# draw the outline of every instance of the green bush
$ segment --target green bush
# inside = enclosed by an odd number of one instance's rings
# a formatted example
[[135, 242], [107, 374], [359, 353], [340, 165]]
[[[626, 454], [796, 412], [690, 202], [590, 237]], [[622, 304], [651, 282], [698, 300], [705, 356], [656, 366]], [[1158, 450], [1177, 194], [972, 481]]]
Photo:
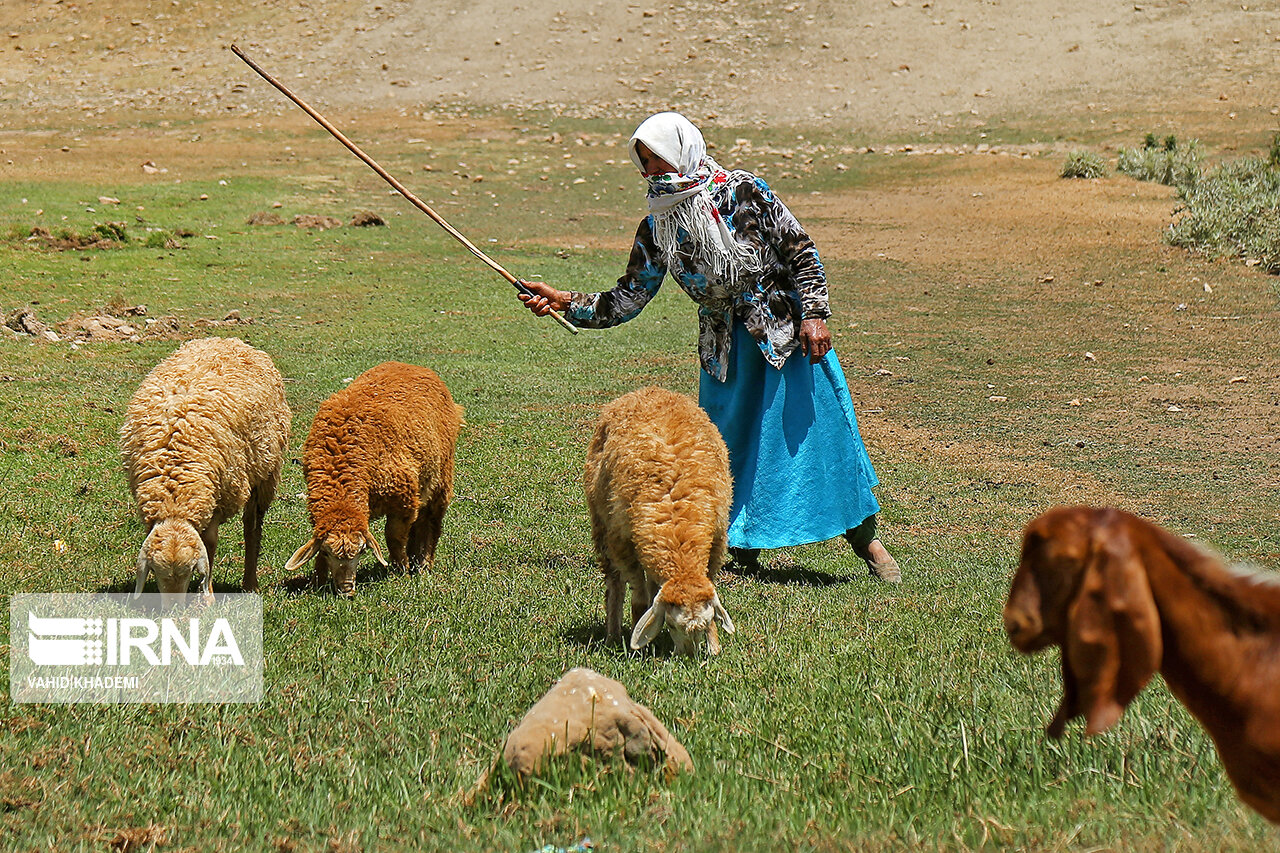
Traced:
[[1102, 157], [1098, 154], [1077, 149], [1069, 154], [1060, 173], [1061, 178], [1102, 178], [1108, 175], [1109, 169]]
[[1193, 186], [1200, 176], [1202, 156], [1198, 140], [1193, 139], [1180, 144], [1175, 135], [1169, 135], [1159, 144], [1153, 134], [1148, 133], [1141, 148], [1120, 148], [1117, 164], [1118, 171], [1142, 181], [1152, 181], [1167, 185], [1179, 187]]
[[1168, 229], [1167, 240], [1174, 245], [1195, 250], [1217, 257], [1237, 255], [1258, 263], [1271, 273], [1280, 273], [1280, 171], [1266, 159], [1248, 158], [1222, 164], [1192, 185], [1179, 187], [1178, 192], [1183, 216]]
[[129, 240], [127, 233], [125, 224], [121, 222], [109, 222], [105, 223], [98, 223], [93, 226], [91, 232], [93, 236], [99, 239], [122, 243], [127, 243]]

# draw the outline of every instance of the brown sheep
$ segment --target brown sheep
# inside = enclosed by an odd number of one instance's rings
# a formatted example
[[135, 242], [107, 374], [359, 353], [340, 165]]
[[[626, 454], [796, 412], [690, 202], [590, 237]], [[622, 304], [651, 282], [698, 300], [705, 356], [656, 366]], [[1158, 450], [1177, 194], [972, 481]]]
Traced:
[[369, 528], [372, 520], [386, 516], [386, 540], [392, 563], [404, 571], [433, 563], [444, 515], [453, 496], [454, 450], [463, 415], [440, 378], [428, 368], [389, 361], [365, 371], [346, 388], [332, 395], [320, 406], [303, 449], [303, 465], [313, 537], [293, 554], [285, 568], [292, 571], [315, 557], [317, 586], [331, 581], [337, 595], [354, 596], [356, 562], [367, 546], [383, 565], [387, 565]]
[[1074, 507], [1053, 509], [1031, 522], [1025, 530], [1021, 559], [1004, 611], [1004, 625], [1014, 647], [1027, 654], [1052, 645], [1061, 646], [1064, 697], [1046, 732], [1059, 738], [1067, 721], [1084, 714], [1087, 735], [1109, 729], [1158, 668], [1172, 692], [1210, 733], [1227, 773], [1243, 801], [1271, 821], [1280, 822], [1280, 610], [1280, 578], [1272, 574], [1231, 568], [1206, 550], [1151, 523], [1119, 510]]
[[626, 586], [630, 586], [633, 629], [629, 645], [636, 650], [650, 643], [665, 626], [671, 627], [677, 653], [692, 654], [705, 638], [712, 655], [720, 651], [714, 620], [719, 620], [727, 633], [734, 633], [733, 623], [719, 600], [713, 581], [724, 560], [732, 486], [726, 445], [705, 412], [687, 396], [651, 387], [628, 393], [606, 405], [599, 416], [587, 455], [584, 481], [594, 544], [606, 583], [605, 602], [608, 635], [615, 640], [622, 637], [621, 614]]
[[283, 380], [268, 355], [235, 338], [208, 338], [190, 341], [153, 368], [132, 396], [121, 432], [123, 462], [130, 489], [148, 533], [138, 556], [135, 596], [141, 593], [149, 573], [155, 575], [164, 607], [183, 602], [194, 571], [203, 573], [203, 599], [212, 601], [211, 566], [215, 556], [219, 525], [244, 510], [245, 565], [242, 587], [246, 592], [258, 590], [257, 571], [264, 514], [275, 496], [287, 447], [291, 415], [285, 399]]

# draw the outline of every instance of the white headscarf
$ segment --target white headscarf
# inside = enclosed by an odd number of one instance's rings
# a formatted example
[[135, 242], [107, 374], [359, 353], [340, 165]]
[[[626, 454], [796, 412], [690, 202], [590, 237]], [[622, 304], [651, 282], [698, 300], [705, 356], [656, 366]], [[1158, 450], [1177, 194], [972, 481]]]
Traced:
[[648, 178], [648, 205], [654, 221], [654, 238], [670, 270], [677, 262], [678, 234], [683, 229], [693, 246], [693, 257], [699, 267], [708, 271], [732, 292], [740, 291], [748, 282], [741, 280], [759, 273], [762, 265], [753, 247], [735, 240], [712, 200], [709, 189], [713, 183], [723, 183], [727, 178], [727, 172], [708, 155], [702, 134], [685, 116], [674, 112], [663, 112], [649, 117], [637, 127], [628, 144], [630, 159], [643, 174], [644, 168], [635, 149], [641, 141], [657, 156], [675, 168], [676, 172]]

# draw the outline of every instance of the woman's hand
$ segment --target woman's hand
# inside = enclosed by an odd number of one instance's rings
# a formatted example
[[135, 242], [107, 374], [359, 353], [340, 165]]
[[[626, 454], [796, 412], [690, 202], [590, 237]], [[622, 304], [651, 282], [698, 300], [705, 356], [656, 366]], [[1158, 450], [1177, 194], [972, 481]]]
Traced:
[[546, 316], [553, 310], [563, 313], [569, 306], [571, 296], [568, 292], [560, 291], [542, 282], [522, 281], [521, 283], [534, 295], [519, 293], [518, 298], [537, 316]]
[[808, 355], [811, 364], [817, 364], [832, 348], [830, 333], [823, 319], [817, 318], [803, 320], [800, 331], [800, 341], [801, 351]]

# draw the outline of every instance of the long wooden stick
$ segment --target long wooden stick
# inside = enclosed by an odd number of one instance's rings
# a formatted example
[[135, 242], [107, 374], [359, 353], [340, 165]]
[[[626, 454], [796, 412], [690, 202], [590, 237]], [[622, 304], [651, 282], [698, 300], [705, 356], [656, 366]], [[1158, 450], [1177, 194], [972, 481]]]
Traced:
[[[317, 122], [356, 156], [372, 169], [413, 205], [427, 215], [479, 259], [503, 277], [520, 292], [529, 295], [535, 295], [523, 282], [483, 252], [353, 143], [340, 131], [320, 114], [259, 66], [233, 43], [229, 49], [260, 76], [282, 93]], [[579, 330], [552, 309], [549, 313], [561, 326], [576, 335]]]

